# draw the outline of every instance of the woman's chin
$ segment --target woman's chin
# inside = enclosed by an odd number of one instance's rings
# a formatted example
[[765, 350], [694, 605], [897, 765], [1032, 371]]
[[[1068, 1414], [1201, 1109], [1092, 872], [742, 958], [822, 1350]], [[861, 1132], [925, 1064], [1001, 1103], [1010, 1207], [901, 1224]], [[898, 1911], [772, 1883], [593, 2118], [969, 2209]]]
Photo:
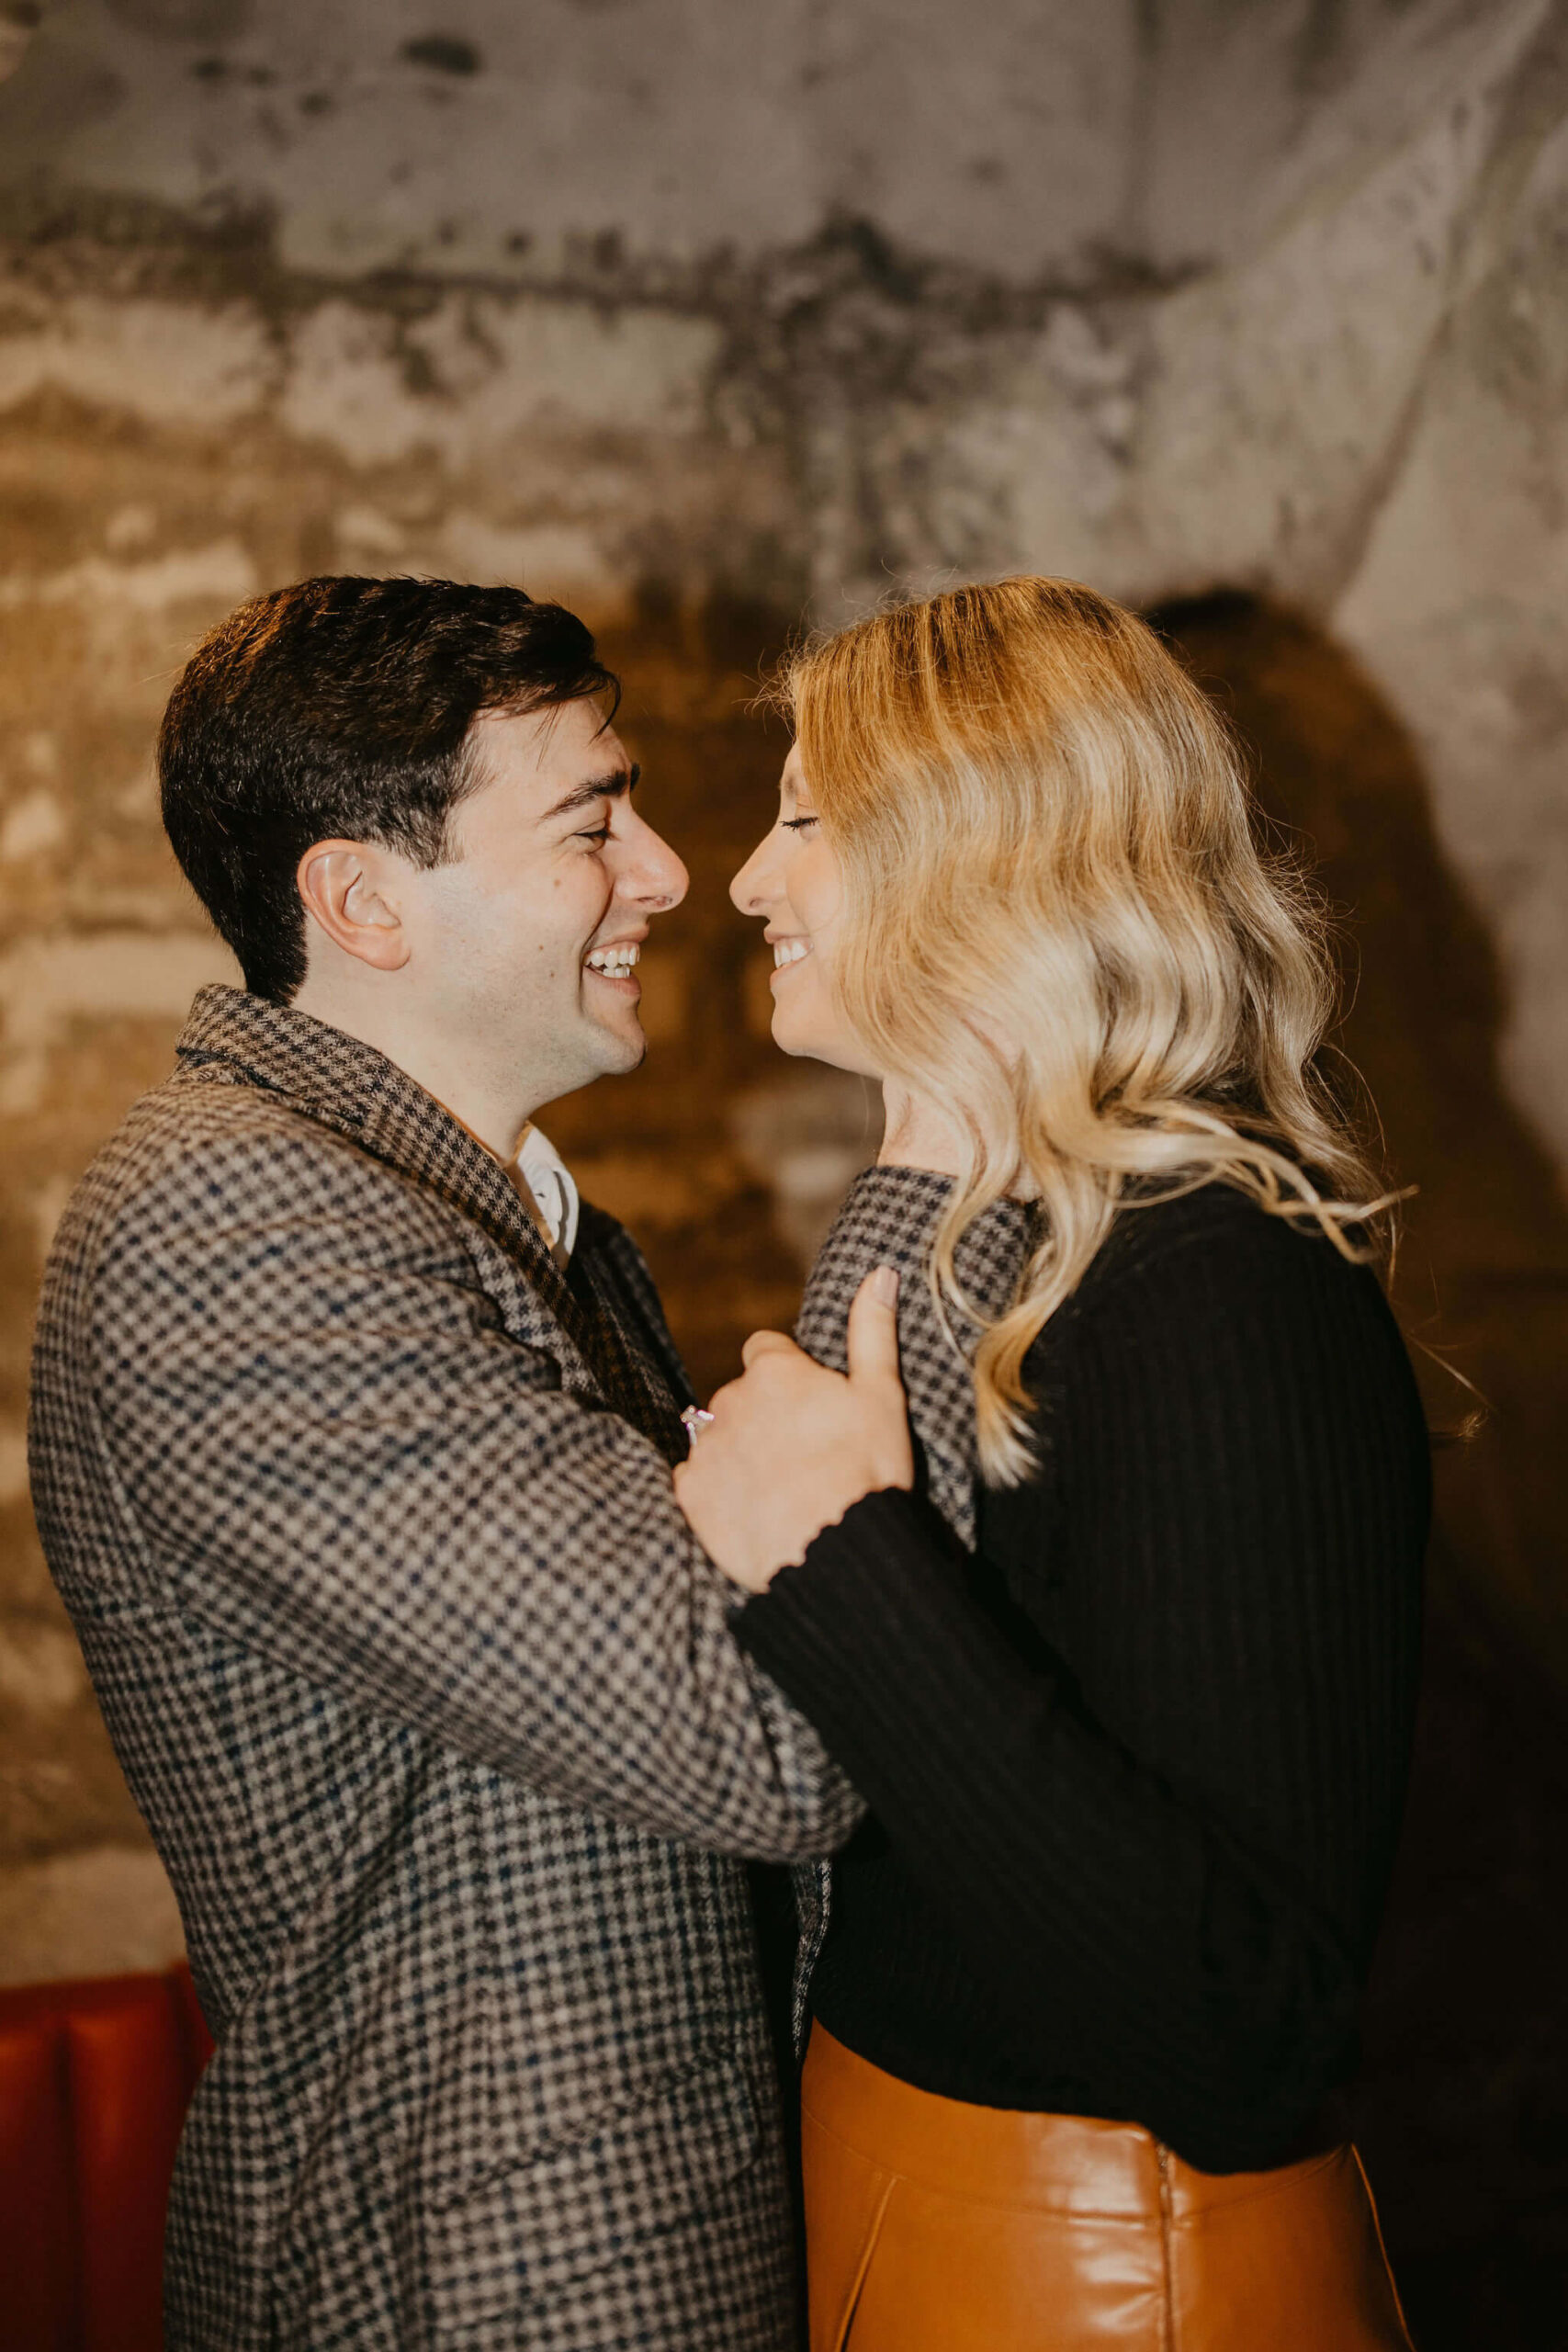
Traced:
[[778, 1049], [791, 1057], [810, 1059], [880, 1084], [880, 1074], [867, 1069], [863, 1058], [851, 1040], [835, 1035], [801, 1022], [791, 1022], [788, 1013], [776, 1007], [772, 1023], [772, 1037]]
[[781, 1052], [794, 1057], [824, 1058], [818, 1048], [807, 1038], [803, 1038], [796, 1035], [787, 1021], [781, 1022], [776, 1012], [772, 1026], [773, 1040]]

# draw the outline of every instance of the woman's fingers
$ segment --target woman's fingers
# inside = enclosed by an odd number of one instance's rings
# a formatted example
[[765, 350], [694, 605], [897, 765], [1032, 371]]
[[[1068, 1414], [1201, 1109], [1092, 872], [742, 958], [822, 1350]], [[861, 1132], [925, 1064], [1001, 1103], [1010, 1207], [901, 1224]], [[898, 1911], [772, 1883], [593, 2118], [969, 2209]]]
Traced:
[[912, 1448], [898, 1368], [896, 1273], [883, 1267], [863, 1282], [852, 1308], [847, 1337], [849, 1377], [826, 1369], [778, 1331], [755, 1332], [745, 1344], [745, 1374], [716, 1392], [709, 1402], [713, 1419], [696, 1433], [690, 1459], [675, 1472], [676, 1498], [709, 1555], [736, 1583], [752, 1593], [763, 1591], [781, 1565], [801, 1561], [815, 1536], [868, 1491], [912, 1484]]
[[863, 1280], [851, 1308], [846, 1335], [850, 1396], [878, 1485], [907, 1487], [913, 1481], [913, 1456], [906, 1396], [900, 1377], [897, 1313], [898, 1276], [893, 1268], [879, 1267]]
[[792, 1340], [784, 1334], [773, 1330], [764, 1329], [752, 1333], [744, 1343], [741, 1351], [743, 1364], [749, 1369], [758, 1357], [771, 1353], [798, 1355], [802, 1352]]
[[[864, 1278], [851, 1306], [846, 1339], [850, 1378], [899, 1379], [897, 1319], [899, 1276], [895, 1269], [881, 1266]], [[763, 1357], [802, 1358], [803, 1352], [792, 1339], [773, 1329], [761, 1329], [752, 1333], [742, 1345], [742, 1363], [748, 1371]]]

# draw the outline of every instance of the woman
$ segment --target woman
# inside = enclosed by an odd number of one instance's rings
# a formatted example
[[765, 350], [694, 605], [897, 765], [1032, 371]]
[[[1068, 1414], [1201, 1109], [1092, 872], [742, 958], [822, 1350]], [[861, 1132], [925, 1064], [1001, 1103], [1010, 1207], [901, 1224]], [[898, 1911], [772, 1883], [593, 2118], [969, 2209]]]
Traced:
[[[682, 1505], [719, 1565], [749, 1592], [738, 1635], [818, 1727], [873, 1814], [834, 1867], [832, 1906], [811, 1980], [803, 2132], [814, 2352], [1172, 2346], [1179, 2352], [1351, 2352], [1407, 2343], [1363, 2175], [1334, 2111], [1393, 1858], [1410, 1750], [1428, 1485], [1427, 1434], [1405, 1354], [1371, 1262], [1389, 1208], [1314, 1076], [1332, 1000], [1314, 911], [1296, 881], [1255, 848], [1236, 754], [1207, 703], [1144, 624], [1081, 586], [1021, 578], [882, 613], [798, 656], [785, 682], [795, 733], [777, 821], [732, 890], [773, 945], [777, 1042], [884, 1081], [889, 1141], [846, 1216], [904, 1275], [898, 1334], [926, 1476], [917, 1480], [881, 1276], [855, 1301], [847, 1379], [774, 1335], [759, 1335], [677, 1480]], [[951, 1463], [971, 1438], [979, 1475], [970, 1557]], [[931, 1365], [973, 1354], [943, 1405]], [[1010, 1218], [1015, 1267], [995, 1282]]]

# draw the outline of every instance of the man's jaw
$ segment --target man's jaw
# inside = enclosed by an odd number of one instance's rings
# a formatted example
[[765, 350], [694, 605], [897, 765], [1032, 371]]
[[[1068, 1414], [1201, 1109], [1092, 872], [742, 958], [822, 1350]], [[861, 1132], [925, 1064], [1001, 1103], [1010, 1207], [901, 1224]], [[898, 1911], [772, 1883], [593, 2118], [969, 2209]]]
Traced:
[[582, 960], [581, 1007], [607, 1055], [600, 1068], [599, 1075], [626, 1074], [638, 1067], [646, 1056], [647, 1042], [637, 1013], [642, 992], [637, 968], [647, 926], [632, 933], [623, 933], [596, 942]]

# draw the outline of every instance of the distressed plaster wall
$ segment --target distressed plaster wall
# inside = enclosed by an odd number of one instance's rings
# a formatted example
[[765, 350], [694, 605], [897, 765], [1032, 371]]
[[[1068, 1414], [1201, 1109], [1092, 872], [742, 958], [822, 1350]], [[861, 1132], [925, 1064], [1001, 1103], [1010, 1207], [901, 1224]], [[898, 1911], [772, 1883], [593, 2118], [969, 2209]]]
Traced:
[[[178, 1925], [107, 1748], [28, 1526], [22, 1445], [28, 1321], [41, 1254], [70, 1184], [131, 1096], [160, 1075], [192, 988], [225, 968], [158, 831], [149, 746], [171, 677], [200, 630], [244, 594], [314, 569], [427, 570], [566, 595], [597, 623], [629, 679], [627, 726], [697, 887], [648, 965], [655, 1059], [636, 1081], [566, 1105], [552, 1124], [596, 1193], [646, 1230], [701, 1378], [722, 1377], [739, 1330], [788, 1314], [796, 1241], [861, 1148], [862, 1105], [817, 1091], [780, 1126], [754, 958], [721, 889], [761, 815], [777, 748], [740, 709], [760, 662], [804, 609], [834, 621], [887, 589], [1019, 566], [1078, 574], [1142, 603], [1224, 587], [1265, 593], [1338, 637], [1405, 729], [1426, 778], [1438, 845], [1491, 937], [1502, 978], [1502, 1069], [1515, 1111], [1559, 1166], [1568, 1161], [1567, 430], [1568, 29], [1551, 0], [994, 0], [981, 12], [927, 0], [547, 0], [315, 6], [291, 0], [4, 0], [0, 90], [0, 1153], [6, 1172], [0, 1472], [0, 1977], [134, 1963], [174, 1941]], [[1525, 1616], [1560, 1605], [1524, 1577]]]

